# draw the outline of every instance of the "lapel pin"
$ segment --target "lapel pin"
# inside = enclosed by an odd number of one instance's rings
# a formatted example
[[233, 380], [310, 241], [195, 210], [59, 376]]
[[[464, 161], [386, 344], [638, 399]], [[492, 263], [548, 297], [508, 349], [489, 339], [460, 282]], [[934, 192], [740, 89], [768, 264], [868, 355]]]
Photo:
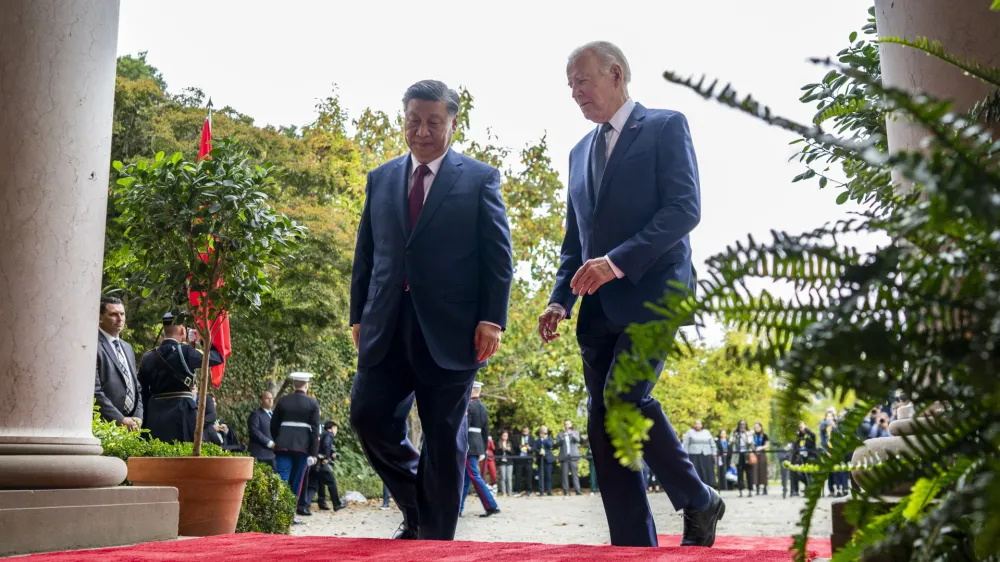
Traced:
[[630, 130], [633, 130], [637, 128], [637, 125], [633, 124], [632, 126], [631, 124]]

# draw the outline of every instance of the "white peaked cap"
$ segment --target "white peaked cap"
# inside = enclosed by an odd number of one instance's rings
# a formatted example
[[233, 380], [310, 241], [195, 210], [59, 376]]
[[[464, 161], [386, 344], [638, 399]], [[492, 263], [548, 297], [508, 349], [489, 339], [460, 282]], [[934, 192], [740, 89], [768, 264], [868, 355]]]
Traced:
[[309, 382], [314, 375], [310, 373], [302, 372], [292, 372], [288, 378], [294, 381]]
[[483, 387], [483, 383], [478, 381], [477, 381], [473, 383], [473, 388], [481, 388]]

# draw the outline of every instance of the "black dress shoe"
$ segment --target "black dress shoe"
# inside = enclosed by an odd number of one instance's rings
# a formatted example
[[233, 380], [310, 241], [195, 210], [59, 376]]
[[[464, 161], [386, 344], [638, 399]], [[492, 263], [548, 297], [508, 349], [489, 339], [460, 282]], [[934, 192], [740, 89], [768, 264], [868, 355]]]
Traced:
[[318, 509], [324, 511], [328, 511], [332, 509], [327, 505], [320, 505], [319, 504]]
[[500, 514], [501, 510], [498, 508], [494, 508], [487, 510], [485, 513], [480, 515], [479, 517], [484, 518], [486, 518], [496, 514]]
[[297, 509], [296, 512], [298, 515], [307, 516], [311, 516], [312, 512], [307, 508], [303, 508], [301, 509]]
[[395, 540], [416, 540], [418, 537], [418, 532], [417, 528], [409, 527], [405, 522], [400, 524], [400, 525], [391, 538]]
[[335, 505], [333, 508], [335, 512], [346, 508], [348, 506], [344, 503], [342, 503]]
[[684, 511], [683, 539], [679, 545], [684, 546], [697, 546], [710, 547], [714, 544], [716, 535], [716, 525], [722, 518], [725, 512], [725, 504], [716, 491], [709, 489], [711, 497], [708, 508], [697, 512], [689, 510]]

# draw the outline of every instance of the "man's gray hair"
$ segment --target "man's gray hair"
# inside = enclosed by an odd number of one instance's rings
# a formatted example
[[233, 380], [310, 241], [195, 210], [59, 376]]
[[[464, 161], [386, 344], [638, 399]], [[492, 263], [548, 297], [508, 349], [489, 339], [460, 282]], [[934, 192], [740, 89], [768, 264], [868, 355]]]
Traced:
[[407, 89], [402, 100], [404, 111], [406, 110], [410, 101], [415, 99], [420, 100], [445, 103], [449, 115], [453, 116], [458, 114], [460, 102], [459, 94], [455, 90], [451, 89], [443, 82], [436, 80], [423, 80], [414, 84]]
[[623, 88], [630, 82], [631, 76], [631, 72], [629, 64], [621, 49], [609, 42], [605, 41], [593, 41], [579, 47], [570, 54], [567, 64], [567, 73], [574, 62], [577, 58], [585, 53], [591, 53], [598, 57], [601, 63], [602, 70], [607, 73], [615, 63], [621, 67], [623, 75]]
[[297, 380], [292, 382], [293, 388], [296, 390], [301, 390], [307, 387], [309, 382], [305, 381], [299, 381]]

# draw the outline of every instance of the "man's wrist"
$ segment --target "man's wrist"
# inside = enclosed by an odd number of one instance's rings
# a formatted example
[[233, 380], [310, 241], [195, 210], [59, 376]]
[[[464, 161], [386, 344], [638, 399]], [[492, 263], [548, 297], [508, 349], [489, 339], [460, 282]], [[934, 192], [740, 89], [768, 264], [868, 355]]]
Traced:
[[483, 324], [484, 324], [495, 327], [499, 330], [503, 331], [503, 327], [495, 323], [484, 320], [482, 320], [478, 323]]
[[567, 315], [567, 309], [560, 303], [556, 302], [552, 302], [547, 306], [550, 308], [556, 309], [561, 312], [564, 319]]
[[624, 277], [624, 272], [617, 267], [612, 261], [609, 256], [605, 255], [604, 258], [610, 267], [616, 278], [620, 279]]

